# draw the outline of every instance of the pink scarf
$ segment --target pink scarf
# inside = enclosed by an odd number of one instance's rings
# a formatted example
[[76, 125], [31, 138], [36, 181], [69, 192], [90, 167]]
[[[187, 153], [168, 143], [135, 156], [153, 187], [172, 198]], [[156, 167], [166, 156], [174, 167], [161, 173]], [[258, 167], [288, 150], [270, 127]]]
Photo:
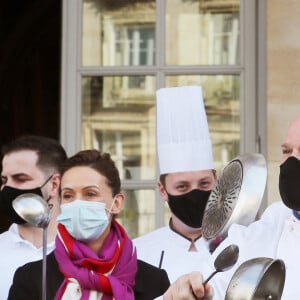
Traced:
[[97, 256], [92, 250], [83, 243], [72, 238], [65, 228], [62, 224], [58, 224], [58, 234], [56, 241], [55, 257], [59, 265], [60, 270], [64, 275], [65, 279], [59, 289], [54, 300], [60, 300], [64, 296], [69, 284], [69, 288], [75, 282], [79, 285], [81, 293], [78, 299], [85, 300], [92, 298], [91, 294], [97, 292], [97, 296], [102, 295], [101, 299], [104, 300], [114, 299], [119, 300], [130, 300], [134, 299], [133, 289], [135, 282], [135, 276], [137, 269], [137, 261], [136, 252], [131, 241], [122, 226], [115, 221], [113, 221], [110, 232], [104, 242]]

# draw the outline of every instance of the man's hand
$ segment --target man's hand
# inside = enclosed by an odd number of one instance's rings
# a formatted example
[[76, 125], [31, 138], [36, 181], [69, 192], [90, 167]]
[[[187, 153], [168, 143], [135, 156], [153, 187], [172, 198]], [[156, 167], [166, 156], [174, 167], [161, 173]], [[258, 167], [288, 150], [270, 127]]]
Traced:
[[187, 274], [180, 277], [171, 285], [163, 296], [163, 300], [190, 300], [194, 299], [203, 300], [213, 300], [213, 289], [209, 284], [203, 285], [203, 277], [201, 273], [197, 272], [193, 272], [188, 274]]

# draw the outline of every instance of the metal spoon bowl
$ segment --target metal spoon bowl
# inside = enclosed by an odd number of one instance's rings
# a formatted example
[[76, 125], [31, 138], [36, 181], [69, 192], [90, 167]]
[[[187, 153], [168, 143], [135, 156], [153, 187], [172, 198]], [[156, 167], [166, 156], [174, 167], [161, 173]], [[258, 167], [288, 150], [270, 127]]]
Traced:
[[50, 210], [48, 205], [46, 201], [40, 196], [36, 194], [30, 193], [23, 193], [13, 200], [12, 205], [17, 214], [21, 217], [27, 222], [33, 226], [43, 228], [43, 250], [42, 273], [42, 300], [46, 300], [46, 273], [47, 268], [46, 264], [47, 240], [47, 229], [50, 219]]
[[50, 220], [50, 210], [46, 201], [40, 196], [36, 194], [30, 193], [26, 193], [20, 195], [12, 201], [12, 205], [17, 214], [30, 224], [36, 227], [45, 228], [48, 224]]
[[215, 271], [205, 280], [203, 284], [205, 285], [215, 274], [219, 272], [223, 272], [228, 270], [236, 263], [239, 256], [239, 249], [237, 245], [232, 244], [228, 246], [219, 253], [214, 262]]

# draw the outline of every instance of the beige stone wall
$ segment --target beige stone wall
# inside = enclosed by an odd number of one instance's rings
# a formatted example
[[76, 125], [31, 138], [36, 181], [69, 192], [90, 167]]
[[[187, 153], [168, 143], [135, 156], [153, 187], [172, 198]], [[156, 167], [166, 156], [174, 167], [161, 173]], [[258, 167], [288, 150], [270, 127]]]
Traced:
[[280, 146], [282, 142], [287, 128], [291, 120], [295, 115], [300, 113], [300, 17], [300, 0], [268, 0], [267, 5], [267, 55], [268, 59], [267, 64], [267, 111], [268, 157], [268, 204], [280, 199], [278, 188], [278, 183], [279, 167], [281, 156], [281, 150]]

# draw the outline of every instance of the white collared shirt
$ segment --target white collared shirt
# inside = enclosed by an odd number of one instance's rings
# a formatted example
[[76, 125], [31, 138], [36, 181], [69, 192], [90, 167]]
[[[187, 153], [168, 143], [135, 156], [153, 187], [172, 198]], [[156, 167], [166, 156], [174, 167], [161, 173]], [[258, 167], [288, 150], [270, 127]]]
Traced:
[[[10, 287], [12, 283], [14, 274], [17, 268], [29, 262], [38, 260], [42, 259], [43, 255], [43, 247], [37, 248], [30, 242], [26, 240], [22, 239], [19, 233], [17, 224], [12, 224], [8, 230], [0, 234], [0, 268], [1, 272], [0, 279], [0, 300], [7, 300], [8, 295]], [[47, 245], [47, 253], [50, 253], [54, 249], [55, 245], [54, 241]]]

